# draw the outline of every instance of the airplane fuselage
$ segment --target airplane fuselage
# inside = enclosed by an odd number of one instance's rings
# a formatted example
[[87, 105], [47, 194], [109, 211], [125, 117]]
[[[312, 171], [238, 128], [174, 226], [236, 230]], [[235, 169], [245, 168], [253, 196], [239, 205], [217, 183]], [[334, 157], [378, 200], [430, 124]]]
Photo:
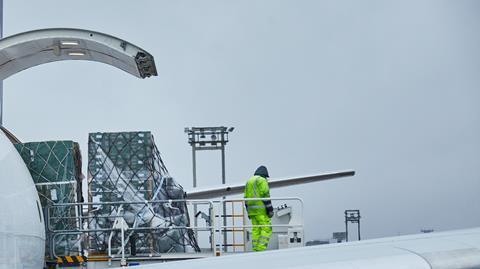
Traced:
[[25, 164], [16, 150], [13, 145], [2, 131], [0, 131], [0, 244], [0, 269], [38, 269], [43, 268], [44, 260], [45, 238], [44, 221], [41, 206], [37, 192], [31, 176]]

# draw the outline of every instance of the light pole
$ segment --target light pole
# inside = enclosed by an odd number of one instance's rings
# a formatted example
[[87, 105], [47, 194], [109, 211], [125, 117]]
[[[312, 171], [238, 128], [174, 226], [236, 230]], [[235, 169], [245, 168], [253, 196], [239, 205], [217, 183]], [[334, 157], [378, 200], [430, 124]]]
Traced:
[[[225, 162], [225, 147], [229, 140], [228, 137], [229, 133], [233, 132], [234, 127], [227, 127], [221, 126], [219, 127], [192, 127], [183, 129], [188, 136], [188, 142], [192, 147], [192, 159], [193, 181], [193, 188], [197, 187], [196, 160], [196, 152], [204, 150], [221, 150], [222, 184], [226, 184]], [[226, 204], [223, 202], [223, 226], [227, 225], [226, 216]], [[227, 244], [226, 229], [223, 230], [223, 239], [224, 251], [227, 247], [226, 242]], [[194, 226], [197, 227], [197, 219], [194, 217]], [[197, 209], [194, 204], [194, 214], [196, 214]]]
[[346, 240], [347, 242], [349, 241], [348, 232], [348, 224], [349, 222], [358, 224], [357, 225], [358, 238], [359, 242], [361, 240], [360, 231], [360, 221], [361, 217], [360, 214], [360, 210], [345, 210], [344, 215], [345, 213], [345, 225], [346, 230], [345, 232], [346, 236]]

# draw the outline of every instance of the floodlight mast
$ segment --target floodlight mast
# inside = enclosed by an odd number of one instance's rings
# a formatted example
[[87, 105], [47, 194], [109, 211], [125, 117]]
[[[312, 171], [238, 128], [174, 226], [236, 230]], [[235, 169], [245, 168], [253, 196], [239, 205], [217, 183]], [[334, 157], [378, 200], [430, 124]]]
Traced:
[[[227, 135], [234, 130], [234, 127], [229, 127], [221, 126], [219, 127], [190, 127], [192, 128], [185, 127], [184, 131], [188, 136], [188, 142], [192, 147], [192, 158], [193, 180], [193, 188], [197, 187], [196, 162], [196, 151], [201, 150], [221, 150], [222, 174], [222, 184], [226, 184], [225, 163], [225, 147], [229, 140]], [[226, 214], [226, 203], [223, 203], [223, 225], [227, 227]], [[223, 244], [225, 252], [227, 249], [227, 242], [226, 229], [224, 229]], [[194, 204], [194, 215], [197, 215], [197, 208]], [[197, 218], [194, 218], [194, 226], [197, 227]], [[195, 233], [196, 237], [197, 233]]]
[[360, 231], [360, 221], [361, 217], [360, 214], [360, 210], [356, 209], [357, 210], [346, 210], [344, 211], [345, 217], [345, 228], [346, 240], [348, 243], [349, 239], [348, 228], [348, 224], [349, 222], [355, 224], [356, 222], [357, 226], [358, 240], [359, 242], [361, 240]]

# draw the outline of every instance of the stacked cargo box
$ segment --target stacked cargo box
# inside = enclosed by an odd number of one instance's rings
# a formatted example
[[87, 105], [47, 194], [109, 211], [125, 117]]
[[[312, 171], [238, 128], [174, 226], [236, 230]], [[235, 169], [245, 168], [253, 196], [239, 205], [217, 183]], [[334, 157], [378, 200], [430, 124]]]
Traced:
[[[117, 188], [118, 181], [126, 179], [124, 183], [134, 188], [139, 196], [147, 200], [151, 199], [152, 193], [153, 176], [151, 172], [153, 145], [152, 136], [144, 132], [136, 133], [113, 133], [109, 134], [95, 133], [89, 135], [89, 162], [88, 166], [89, 176], [89, 202], [111, 202], [124, 201], [123, 196], [123, 192]], [[112, 172], [116, 175], [112, 178]]]
[[[81, 156], [78, 144], [72, 141], [48, 141], [44, 142], [18, 143], [14, 145], [25, 162], [31, 174], [37, 189], [41, 203], [45, 213], [47, 207], [57, 204], [82, 202], [82, 187]], [[68, 207], [52, 207], [49, 211], [51, 217], [47, 232], [47, 243], [46, 250], [48, 255], [52, 256], [52, 246], [55, 245], [55, 250], [57, 255], [68, 255], [74, 252], [78, 252], [78, 245], [75, 236], [68, 236], [64, 235], [55, 237], [55, 242], [52, 244], [49, 230], [70, 230], [77, 229], [79, 224], [75, 218], [81, 213], [75, 205]]]
[[[93, 203], [89, 209], [89, 228], [93, 230], [110, 229], [121, 214], [131, 229], [126, 233], [126, 239], [130, 245], [129, 254], [134, 255], [148, 255], [167, 252], [183, 252], [193, 249], [198, 249], [191, 231], [187, 229], [175, 229], [189, 225], [188, 214], [185, 203], [179, 202], [166, 204], [162, 203], [147, 204], [146, 201], [152, 201], [184, 199], [185, 195], [183, 189], [170, 177], [166, 168], [155, 145], [153, 135], [149, 132], [121, 132], [119, 133], [89, 133], [88, 192], [89, 202]], [[92, 252], [105, 252], [111, 232], [98, 231], [89, 235], [90, 239], [90, 248]], [[118, 250], [121, 239], [118, 234], [113, 237], [112, 246]], [[122, 201], [123, 205], [109, 203]]]

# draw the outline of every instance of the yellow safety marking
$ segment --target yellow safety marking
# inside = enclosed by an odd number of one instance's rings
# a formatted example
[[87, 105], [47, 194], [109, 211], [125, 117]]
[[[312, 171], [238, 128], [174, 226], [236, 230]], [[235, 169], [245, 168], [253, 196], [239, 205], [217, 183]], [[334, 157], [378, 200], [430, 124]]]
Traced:
[[91, 261], [107, 261], [109, 260], [108, 257], [97, 257], [99, 256], [95, 257], [96, 256], [90, 257], [90, 255], [88, 260]]
[[72, 257], [70, 256], [65, 256], [66, 259], [68, 263], [74, 263], [74, 261]]

